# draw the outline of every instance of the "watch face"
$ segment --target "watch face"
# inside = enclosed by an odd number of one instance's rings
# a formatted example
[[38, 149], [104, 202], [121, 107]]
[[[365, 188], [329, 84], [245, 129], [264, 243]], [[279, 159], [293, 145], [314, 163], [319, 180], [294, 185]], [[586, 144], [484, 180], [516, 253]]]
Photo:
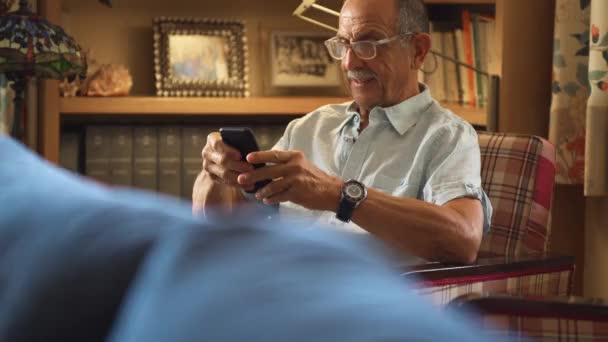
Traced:
[[345, 188], [345, 194], [349, 197], [354, 200], [357, 200], [363, 197], [363, 189], [360, 185], [355, 183], [347, 184]]

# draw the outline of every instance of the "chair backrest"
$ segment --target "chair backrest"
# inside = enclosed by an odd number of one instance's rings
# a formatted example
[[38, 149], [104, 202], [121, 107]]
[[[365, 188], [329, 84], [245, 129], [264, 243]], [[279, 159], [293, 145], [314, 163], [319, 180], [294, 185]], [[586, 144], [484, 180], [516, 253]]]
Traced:
[[481, 155], [481, 174], [483, 187], [492, 203], [493, 209], [492, 223], [490, 232], [484, 236], [480, 250], [480, 255], [498, 255], [515, 256], [530, 253], [547, 251], [550, 232], [548, 224], [552, 199], [555, 174], [555, 148], [551, 143], [537, 136], [511, 134], [478, 132]]

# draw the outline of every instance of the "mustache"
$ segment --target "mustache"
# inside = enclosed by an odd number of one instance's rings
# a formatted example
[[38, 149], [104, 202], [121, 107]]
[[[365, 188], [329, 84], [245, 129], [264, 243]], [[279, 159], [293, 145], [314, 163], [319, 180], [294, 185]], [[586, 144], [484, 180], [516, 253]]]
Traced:
[[366, 81], [372, 79], [378, 79], [377, 75], [373, 72], [371, 70], [365, 69], [361, 69], [359, 70], [349, 70], [346, 75], [348, 79], [354, 79], [358, 81]]

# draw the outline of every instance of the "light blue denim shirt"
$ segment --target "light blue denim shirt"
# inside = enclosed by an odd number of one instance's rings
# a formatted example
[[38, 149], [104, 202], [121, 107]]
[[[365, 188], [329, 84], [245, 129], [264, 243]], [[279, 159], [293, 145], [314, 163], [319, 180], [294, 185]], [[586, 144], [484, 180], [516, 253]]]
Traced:
[[[355, 179], [366, 185], [393, 196], [413, 198], [440, 205], [457, 198], [464, 197], [480, 199], [484, 213], [484, 232], [489, 228], [492, 209], [490, 202], [481, 187], [480, 166], [480, 152], [477, 135], [472, 126], [453, 113], [441, 107], [432, 97], [427, 87], [421, 84], [421, 93], [394, 106], [385, 108], [375, 107], [370, 113], [368, 126], [359, 134], [360, 116], [354, 102], [324, 106], [305, 116], [290, 122], [283, 136], [273, 149], [302, 151], [311, 162], [327, 173], [345, 180]], [[336, 219], [334, 212], [311, 211], [288, 201], [280, 206], [281, 218], [312, 220], [317, 223], [328, 223], [355, 232], [366, 232], [352, 222], [346, 224]]]

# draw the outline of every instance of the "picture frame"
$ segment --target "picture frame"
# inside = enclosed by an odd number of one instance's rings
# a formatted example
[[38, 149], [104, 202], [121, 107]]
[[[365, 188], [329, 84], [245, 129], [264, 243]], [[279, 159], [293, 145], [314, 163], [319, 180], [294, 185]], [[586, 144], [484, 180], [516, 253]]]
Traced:
[[270, 45], [271, 87], [340, 87], [343, 81], [340, 70], [340, 62], [331, 58], [323, 42], [331, 37], [330, 33], [314, 32], [272, 31], [269, 37]]
[[204, 18], [163, 17], [154, 18], [154, 60], [156, 87], [157, 96], [171, 96], [184, 97], [188, 96], [205, 97], [249, 97], [248, 61], [248, 53], [244, 22], [240, 20], [212, 19]]

